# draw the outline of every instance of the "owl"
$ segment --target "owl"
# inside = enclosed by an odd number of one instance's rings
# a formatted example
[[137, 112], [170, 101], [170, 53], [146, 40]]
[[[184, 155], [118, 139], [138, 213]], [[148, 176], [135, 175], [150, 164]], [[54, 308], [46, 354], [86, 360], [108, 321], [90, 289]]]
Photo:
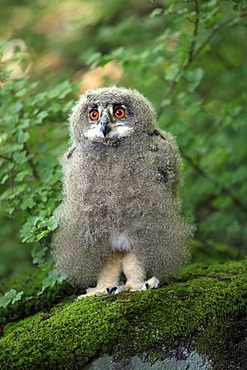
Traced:
[[181, 212], [181, 203], [179, 192], [182, 179], [180, 154], [174, 138], [169, 133], [158, 130], [156, 126], [156, 116], [152, 105], [142, 94], [135, 90], [117, 87], [88, 89], [75, 105], [70, 116], [70, 129], [72, 146], [62, 158], [63, 176], [63, 201], [58, 210], [59, 226], [53, 237], [52, 248], [55, 257], [57, 269], [63, 272], [73, 284], [85, 288], [92, 285], [80, 297], [116, 293], [122, 291], [135, 291], [156, 288], [170, 277], [175, 275], [177, 271], [189, 258], [188, 244], [192, 235], [192, 229], [187, 223]]

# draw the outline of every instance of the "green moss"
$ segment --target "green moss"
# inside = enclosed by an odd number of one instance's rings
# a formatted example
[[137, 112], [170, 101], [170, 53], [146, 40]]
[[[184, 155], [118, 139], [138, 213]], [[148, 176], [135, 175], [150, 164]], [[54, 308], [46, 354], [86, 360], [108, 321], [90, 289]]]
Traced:
[[34, 268], [28, 271], [27, 273], [20, 276], [16, 276], [8, 280], [1, 280], [1, 291], [3, 294], [12, 289], [16, 289], [17, 292], [22, 291], [24, 292], [22, 299], [14, 304], [9, 304], [6, 309], [0, 308], [0, 334], [4, 326], [7, 322], [12, 322], [32, 315], [37, 312], [44, 310], [48, 310], [63, 298], [74, 293], [76, 291], [67, 283], [57, 285], [53, 288], [46, 289], [42, 295], [37, 295], [41, 289], [43, 280], [46, 276], [46, 273]]
[[[133, 293], [125, 293], [99, 298], [89, 297], [71, 304], [63, 304], [53, 308], [48, 314], [40, 312], [16, 323], [7, 325], [4, 329], [4, 334], [0, 341], [0, 368], [32, 369], [36, 367], [43, 369], [57, 368], [62, 369], [79, 369], [101, 354], [113, 352], [119, 356], [133, 355], [145, 352], [153, 353], [161, 345], [171, 346], [182, 340], [196, 341], [195, 347], [202, 353], [207, 353], [213, 348], [211, 356], [216, 356], [220, 345], [224, 342], [229, 344], [233, 325], [245, 316], [246, 312], [247, 284], [247, 261], [214, 266], [209, 268], [191, 267], [181, 279], [160, 289]], [[235, 341], [240, 340], [241, 334]]]

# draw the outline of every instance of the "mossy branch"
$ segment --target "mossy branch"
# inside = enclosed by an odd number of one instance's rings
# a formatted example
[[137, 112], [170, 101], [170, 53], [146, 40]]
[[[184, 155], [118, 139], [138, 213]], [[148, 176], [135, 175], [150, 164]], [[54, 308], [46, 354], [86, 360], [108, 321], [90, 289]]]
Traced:
[[[244, 356], [244, 350], [246, 345], [244, 329], [236, 334], [236, 324], [244, 317], [246, 310], [246, 261], [224, 264], [203, 268], [193, 266], [176, 282], [157, 290], [150, 290], [143, 292], [125, 293], [103, 297], [89, 297], [71, 304], [64, 302], [51, 310], [51, 301], [58, 292], [53, 290], [47, 295], [45, 300], [34, 300], [17, 302], [6, 310], [7, 315], [1, 315], [4, 324], [9, 321], [13, 322], [5, 327], [0, 342], [0, 368], [18, 369], [22, 368], [29, 369], [37, 368], [44, 369], [56, 368], [63, 369], [71, 368], [76, 369], [83, 368], [99, 356], [113, 353], [121, 358], [144, 354], [142, 353], [157, 355], [162, 347], [185, 343], [195, 349], [202, 355], [209, 355], [212, 360], [226, 367], [230, 362], [236, 364], [240, 356]], [[20, 318], [31, 315], [24, 320]]]

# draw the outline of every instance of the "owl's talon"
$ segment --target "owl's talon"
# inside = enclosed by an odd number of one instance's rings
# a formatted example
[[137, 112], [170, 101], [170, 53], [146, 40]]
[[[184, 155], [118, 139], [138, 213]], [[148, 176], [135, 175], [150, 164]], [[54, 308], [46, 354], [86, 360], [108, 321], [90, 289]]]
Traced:
[[112, 288], [111, 287], [110, 294], [115, 294], [115, 292], [116, 292], [118, 287], [116, 286]]
[[141, 290], [146, 290], [150, 289], [149, 284], [146, 282], [142, 285]]
[[97, 292], [92, 296], [96, 297], [100, 297], [106, 294], [109, 294], [105, 292], [107, 291], [103, 292], [105, 293], [101, 292]]
[[141, 290], [156, 289], [160, 287], [160, 282], [157, 278], [153, 276], [152, 278], [147, 281], [142, 285]]
[[110, 290], [110, 294], [117, 294], [121, 292], [122, 292], [122, 290], [120, 286], [116, 286], [114, 287]]

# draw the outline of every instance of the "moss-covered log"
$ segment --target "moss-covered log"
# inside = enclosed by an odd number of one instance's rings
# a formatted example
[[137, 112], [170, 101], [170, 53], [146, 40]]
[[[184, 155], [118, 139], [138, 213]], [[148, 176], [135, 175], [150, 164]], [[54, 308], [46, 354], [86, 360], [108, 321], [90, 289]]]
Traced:
[[[199, 266], [190, 266], [180, 279], [157, 290], [121, 294], [102, 297], [88, 298], [69, 304], [67, 299], [51, 308], [52, 295], [46, 301], [47, 307], [42, 304], [40, 308], [30, 306], [30, 300], [18, 303], [11, 308], [15, 316], [11, 316], [8, 308], [2, 312], [2, 336], [0, 340], [0, 369], [79, 369], [89, 366], [91, 362], [105, 354], [111, 355], [116, 363], [126, 363], [134, 356], [144, 356], [151, 363], [177, 352], [181, 347], [197, 351], [202, 358], [207, 357], [212, 369], [244, 369], [247, 350], [246, 334], [247, 268], [247, 261], [207, 267]], [[35, 308], [36, 313], [32, 315], [30, 310]]]

